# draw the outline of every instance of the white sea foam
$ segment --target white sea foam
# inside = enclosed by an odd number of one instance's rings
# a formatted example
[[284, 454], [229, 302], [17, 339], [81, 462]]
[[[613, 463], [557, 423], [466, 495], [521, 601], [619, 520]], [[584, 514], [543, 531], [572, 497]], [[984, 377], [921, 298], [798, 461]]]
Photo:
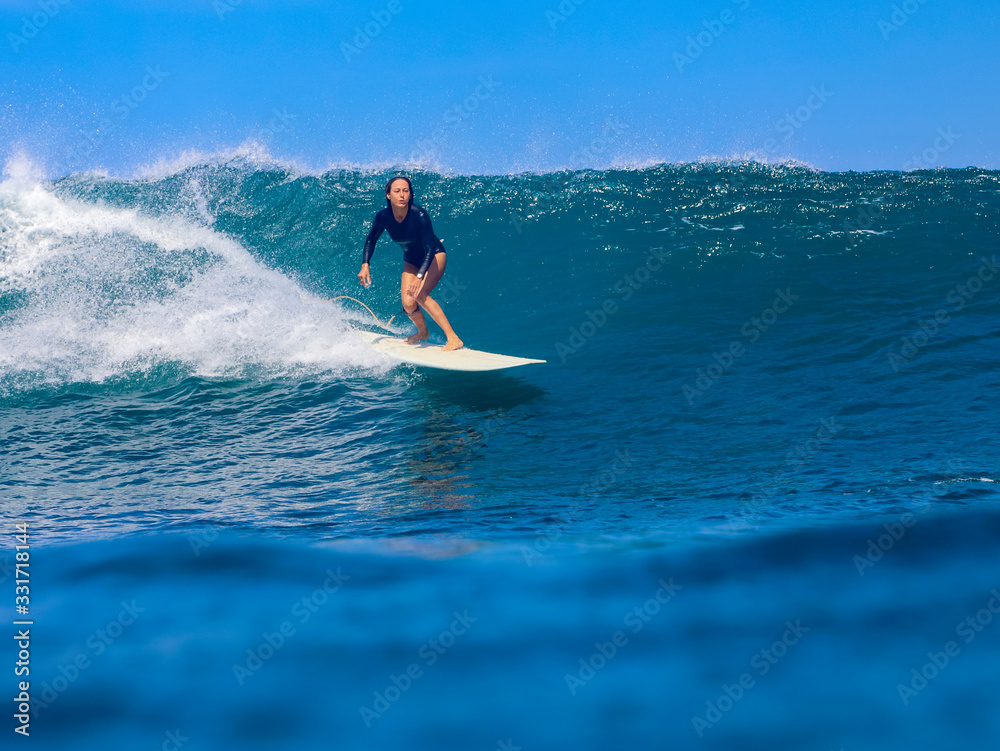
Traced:
[[7, 164], [7, 179], [0, 184], [0, 285], [3, 345], [0, 349], [0, 384], [8, 384], [23, 375], [49, 382], [96, 382], [144, 371], [161, 364], [176, 364], [192, 374], [209, 377], [230, 377], [253, 373], [283, 373], [297, 371], [328, 374], [356, 368], [386, 368], [386, 363], [352, 335], [349, 321], [355, 317], [336, 305], [317, 303], [289, 277], [260, 263], [235, 240], [193, 219], [147, 216], [136, 210], [73, 201], [56, 195], [29, 163], [18, 161]]
[[186, 150], [171, 157], [160, 157], [150, 164], [139, 166], [131, 177], [135, 179], [153, 181], [174, 175], [195, 167], [232, 163], [243, 163], [253, 168], [274, 167], [285, 169], [295, 174], [308, 174], [312, 172], [309, 168], [292, 160], [280, 159], [272, 155], [266, 145], [251, 139], [234, 148], [213, 152], [207, 152], [199, 150]]

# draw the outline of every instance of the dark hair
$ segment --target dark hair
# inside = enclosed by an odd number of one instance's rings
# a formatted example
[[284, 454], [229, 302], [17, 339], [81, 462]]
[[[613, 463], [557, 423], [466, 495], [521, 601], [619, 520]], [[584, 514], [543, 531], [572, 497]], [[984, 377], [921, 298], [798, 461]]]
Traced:
[[389, 180], [385, 190], [387, 206], [391, 207], [391, 203], [389, 197], [390, 190], [393, 183], [398, 180], [403, 180], [407, 182], [410, 191], [409, 206], [413, 206], [413, 189], [412, 184], [409, 178], [401, 175], [397, 175]]

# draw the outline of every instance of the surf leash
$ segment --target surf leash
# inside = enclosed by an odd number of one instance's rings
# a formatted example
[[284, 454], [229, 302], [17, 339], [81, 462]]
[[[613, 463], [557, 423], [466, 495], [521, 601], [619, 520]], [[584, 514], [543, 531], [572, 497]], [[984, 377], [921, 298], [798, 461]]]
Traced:
[[[322, 302], [333, 302], [342, 299], [347, 299], [357, 303], [366, 309], [373, 317], [378, 325], [388, 331], [392, 331], [389, 326], [396, 316], [394, 314], [384, 325], [371, 309], [364, 303], [350, 296], [343, 295], [328, 299], [314, 299], [311, 301]], [[305, 301], [310, 301], [306, 298], [301, 298]]]

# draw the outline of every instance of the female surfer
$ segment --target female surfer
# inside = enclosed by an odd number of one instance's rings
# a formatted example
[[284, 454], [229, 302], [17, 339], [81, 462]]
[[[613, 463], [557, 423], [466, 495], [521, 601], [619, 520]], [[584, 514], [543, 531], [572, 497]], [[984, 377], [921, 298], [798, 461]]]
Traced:
[[366, 288], [371, 284], [369, 265], [377, 240], [387, 230], [391, 238], [403, 248], [404, 262], [401, 284], [401, 295], [403, 309], [417, 328], [417, 333], [406, 338], [407, 344], [429, 339], [429, 333], [421, 308], [425, 309], [446, 334], [447, 341], [441, 350], [448, 351], [461, 348], [464, 344], [456, 335], [442, 309], [429, 295], [443, 276], [446, 265], [446, 254], [441, 240], [434, 235], [429, 216], [420, 206], [413, 204], [412, 185], [407, 177], [393, 177], [386, 186], [387, 207], [376, 214], [364, 246], [361, 270], [358, 275], [359, 282]]

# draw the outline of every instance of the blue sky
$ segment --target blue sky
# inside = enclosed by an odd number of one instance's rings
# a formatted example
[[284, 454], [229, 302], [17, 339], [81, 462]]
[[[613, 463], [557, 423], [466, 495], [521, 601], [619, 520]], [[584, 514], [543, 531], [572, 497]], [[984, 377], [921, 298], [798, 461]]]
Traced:
[[940, 0], [859, 3], [788, 0], [701, 0], [679, 4], [601, 0], [518, 0], [481, 4], [420, 0], [142, 0], [0, 0], [0, 159], [23, 153], [50, 176], [85, 168], [124, 174], [190, 152], [221, 154], [256, 141], [275, 157], [315, 169], [344, 164], [375, 166], [416, 161], [462, 173], [500, 173], [722, 158], [797, 159], [824, 170], [910, 169], [923, 166], [998, 167], [1000, 123], [1000, 0], [975, 3]]

